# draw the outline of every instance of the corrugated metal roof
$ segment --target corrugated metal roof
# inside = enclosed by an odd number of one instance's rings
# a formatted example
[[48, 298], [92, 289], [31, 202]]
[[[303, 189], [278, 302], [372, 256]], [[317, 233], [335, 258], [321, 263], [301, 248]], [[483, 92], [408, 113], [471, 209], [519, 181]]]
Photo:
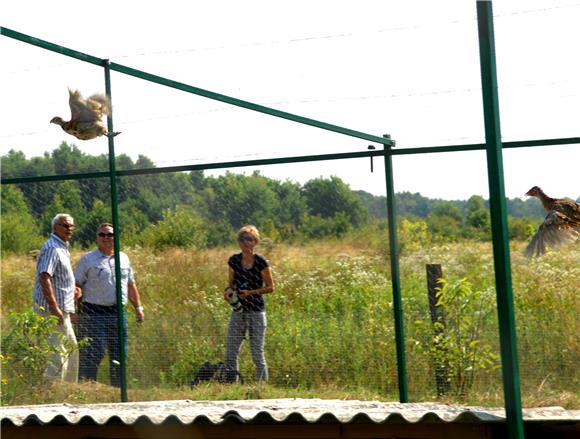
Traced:
[[[187, 400], [75, 405], [71, 404], [60, 404], [25, 406], [9, 406], [1, 408], [1, 421], [4, 426], [7, 422], [17, 426], [32, 424], [46, 424], [67, 422], [72, 424], [91, 422], [102, 426], [113, 418], [121, 420], [125, 425], [130, 425], [143, 418], [148, 419], [151, 423], [159, 425], [169, 418], [177, 418], [183, 425], [209, 421], [214, 424], [232, 421], [247, 423], [361, 423], [398, 423], [402, 422], [419, 423], [464, 422], [505, 422], [505, 412], [503, 408], [470, 407], [432, 403], [406, 403], [348, 400], [294, 399], [270, 399], [263, 400], [193, 401]], [[529, 408], [523, 410], [524, 421], [551, 422], [580, 422], [580, 410], [567, 410], [560, 407]]]

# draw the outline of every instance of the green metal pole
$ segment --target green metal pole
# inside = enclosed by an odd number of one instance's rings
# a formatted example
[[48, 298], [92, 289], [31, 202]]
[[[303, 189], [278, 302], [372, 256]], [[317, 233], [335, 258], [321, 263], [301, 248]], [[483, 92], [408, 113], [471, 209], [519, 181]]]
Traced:
[[[128, 402], [127, 390], [126, 369], [126, 364], [125, 331], [124, 327], [125, 317], [125, 312], [122, 299], [122, 283], [120, 259], [119, 252], [120, 246], [120, 242], [119, 238], [120, 232], [118, 216], [118, 200], [116, 176], [116, 162], [113, 137], [108, 137], [109, 157], [109, 169], [111, 192], [111, 203], [112, 221], [114, 229], [114, 250], [115, 270], [116, 290], [119, 346], [120, 358], [120, 368], [121, 402]], [[103, 64], [105, 72], [105, 83], [106, 93], [111, 99], [111, 85], [109, 60], [104, 60]], [[108, 132], [113, 133], [113, 120], [112, 114], [107, 117]]]
[[[395, 198], [391, 145], [385, 144], [384, 149], [384, 154], [387, 197], [386, 195], [389, 239], [390, 257], [393, 297], [393, 306], [395, 329], [396, 352], [397, 358], [399, 393], [400, 402], [404, 403], [408, 402], [408, 394], [404, 329], [402, 300], [401, 297], [400, 276], [398, 256], [398, 247]], [[385, 135], [386, 139], [391, 136]]]
[[514, 314], [507, 218], [503, 173], [502, 150], [494, 41], [492, 1], [477, 1], [478, 28], [486, 143], [488, 175], [490, 195], [490, 204], [497, 302], [505, 405], [508, 435], [510, 439], [524, 439], [516, 340], [515, 319]]

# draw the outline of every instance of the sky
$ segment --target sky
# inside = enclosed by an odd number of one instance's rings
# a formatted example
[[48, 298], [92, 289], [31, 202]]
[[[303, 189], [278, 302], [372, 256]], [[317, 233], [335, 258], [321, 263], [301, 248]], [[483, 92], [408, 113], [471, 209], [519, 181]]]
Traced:
[[[89, 2], [21, 0], [0, 5], [0, 25], [49, 42], [207, 90], [377, 136], [389, 134], [399, 148], [484, 143], [484, 131], [475, 0], [418, 1], [361, 0], [225, 1], [111, 1]], [[368, 150], [369, 142], [243, 109], [118, 73], [111, 72], [115, 130], [123, 133], [115, 138], [115, 152], [136, 158], [142, 153], [159, 167]], [[497, 0], [493, 2], [502, 140], [506, 141], [580, 137], [580, 0]], [[67, 87], [79, 89], [85, 96], [104, 91], [104, 74], [101, 68], [0, 35], [1, 71], [0, 152], [3, 156], [11, 149], [24, 152], [28, 158], [56, 149], [63, 141], [73, 143], [88, 155], [108, 153], [107, 139], [79, 141], [49, 122], [54, 115], [69, 119]], [[489, 196], [485, 151], [394, 156], [395, 191], [417, 192], [431, 198], [466, 199], [473, 195]], [[509, 198], [522, 197], [531, 186], [540, 185], [550, 196], [580, 197], [580, 144], [503, 150], [505, 192]], [[271, 178], [304, 183], [313, 178], [337, 175], [353, 189], [385, 195], [384, 161], [375, 157], [371, 173], [369, 158], [357, 159], [230, 169], [234, 172], [258, 172]], [[219, 175], [227, 170], [206, 173]]]

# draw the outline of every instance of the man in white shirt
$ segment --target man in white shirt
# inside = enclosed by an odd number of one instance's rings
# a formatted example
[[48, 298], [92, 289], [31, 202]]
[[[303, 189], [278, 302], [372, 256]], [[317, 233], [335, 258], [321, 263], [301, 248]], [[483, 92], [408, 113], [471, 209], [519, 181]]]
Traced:
[[[118, 320], [115, 273], [114, 242], [114, 230], [112, 224], [104, 223], [97, 228], [97, 242], [98, 248], [83, 255], [79, 261], [75, 271], [75, 278], [76, 284], [82, 291], [82, 301], [79, 322], [79, 338], [90, 337], [92, 341], [85, 347], [81, 348], [80, 353], [79, 380], [96, 380], [99, 366], [105, 354], [108, 350], [110, 377], [111, 385], [120, 387], [120, 346], [118, 334]], [[119, 251], [121, 276], [122, 298], [123, 306], [129, 300], [135, 308], [137, 320], [141, 323], [145, 317], [130, 261], [125, 253]], [[127, 347], [126, 320], [123, 322], [125, 354]]]

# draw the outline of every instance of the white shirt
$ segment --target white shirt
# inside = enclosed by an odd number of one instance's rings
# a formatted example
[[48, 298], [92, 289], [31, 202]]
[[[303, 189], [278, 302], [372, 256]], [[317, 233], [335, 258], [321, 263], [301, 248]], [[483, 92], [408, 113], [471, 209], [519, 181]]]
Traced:
[[[98, 248], [83, 255], [80, 259], [74, 273], [76, 282], [83, 289], [83, 302], [106, 306], [116, 305], [117, 302], [116, 297], [115, 262], [114, 255], [108, 256], [103, 254]], [[127, 302], [128, 296], [128, 284], [134, 284], [135, 282], [132, 267], [128, 257], [125, 253], [119, 252], [121, 271], [122, 302], [124, 306]]]

